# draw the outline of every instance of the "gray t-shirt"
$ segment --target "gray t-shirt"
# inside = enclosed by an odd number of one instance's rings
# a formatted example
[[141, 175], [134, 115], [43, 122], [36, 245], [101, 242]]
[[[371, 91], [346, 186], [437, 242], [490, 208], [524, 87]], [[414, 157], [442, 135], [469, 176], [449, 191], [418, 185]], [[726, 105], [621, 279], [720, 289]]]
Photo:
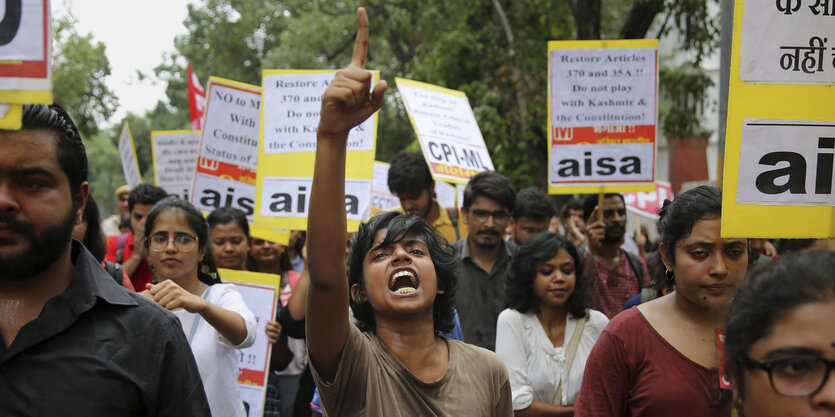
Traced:
[[321, 379], [312, 362], [311, 371], [319, 389], [324, 415], [344, 417], [361, 416], [409, 417], [414, 416], [512, 416], [512, 398], [506, 367], [496, 355], [484, 349], [446, 338], [449, 349], [449, 361], [446, 373], [436, 381], [427, 384], [414, 376], [388, 349], [374, 332], [362, 332], [352, 324], [333, 382], [327, 383]]

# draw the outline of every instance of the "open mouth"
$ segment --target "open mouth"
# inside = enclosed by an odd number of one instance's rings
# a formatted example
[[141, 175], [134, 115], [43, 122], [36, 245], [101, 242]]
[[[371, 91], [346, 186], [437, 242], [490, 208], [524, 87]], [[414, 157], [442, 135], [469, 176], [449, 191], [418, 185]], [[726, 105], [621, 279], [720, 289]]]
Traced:
[[393, 292], [399, 295], [407, 295], [416, 292], [419, 285], [418, 281], [413, 272], [409, 270], [402, 270], [395, 273], [391, 278], [389, 284], [389, 289]]

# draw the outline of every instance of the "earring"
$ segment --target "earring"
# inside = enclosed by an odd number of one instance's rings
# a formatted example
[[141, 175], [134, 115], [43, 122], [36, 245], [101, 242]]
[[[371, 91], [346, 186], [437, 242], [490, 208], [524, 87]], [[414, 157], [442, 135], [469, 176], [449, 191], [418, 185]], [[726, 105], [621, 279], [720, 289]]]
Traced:
[[674, 276], [672, 271], [665, 269], [665, 277], [667, 281], [672, 282], [674, 281]]

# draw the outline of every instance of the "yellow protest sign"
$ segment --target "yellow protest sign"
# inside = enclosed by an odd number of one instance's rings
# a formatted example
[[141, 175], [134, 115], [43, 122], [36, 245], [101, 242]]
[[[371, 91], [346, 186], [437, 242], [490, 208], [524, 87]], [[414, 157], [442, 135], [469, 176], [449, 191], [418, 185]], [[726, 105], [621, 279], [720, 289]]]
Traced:
[[833, 157], [835, 142], [835, 64], [827, 56], [826, 41], [835, 40], [835, 27], [831, 23], [832, 17], [816, 13], [813, 7], [800, 7], [800, 1], [762, 3], [749, 0], [736, 2], [734, 14], [733, 53], [731, 63], [723, 187], [722, 235], [727, 237], [798, 238], [820, 238], [835, 237], [835, 192], [833, 188]]
[[658, 70], [657, 39], [637, 40], [577, 41], [548, 41], [548, 181], [550, 194], [598, 193], [654, 190], [657, 122]]
[[50, 5], [48, 0], [18, 0], [14, 2], [7, 2], [0, 25], [0, 103], [33, 104], [52, 104], [53, 100], [52, 88], [51, 51], [52, 38]]
[[238, 352], [238, 385], [242, 400], [248, 404], [254, 415], [259, 415], [264, 408], [271, 351], [271, 346], [265, 333], [265, 326], [268, 321], [275, 321], [277, 314], [279, 286], [279, 275], [224, 269], [219, 269], [218, 274], [223, 281], [233, 283], [242, 297], [246, 305], [256, 317], [256, 331], [257, 336], [253, 345]]
[[0, 129], [9, 130], [19, 130], [22, 126], [22, 104], [0, 104]]
[[250, 237], [252, 238], [261, 239], [272, 242], [278, 243], [285, 246], [289, 245], [289, 232], [285, 230], [265, 228], [257, 226], [256, 224], [250, 224]]
[[[261, 110], [261, 132], [259, 142], [255, 213], [254, 222], [262, 227], [293, 230], [306, 230], [309, 199], [312, 182], [316, 144], [316, 132], [323, 93], [335, 76], [336, 70], [264, 70], [262, 83], [263, 95]], [[348, 231], [356, 231], [360, 222], [370, 216], [374, 159], [378, 112], [349, 133], [346, 163], [346, 207]], [[372, 86], [380, 76], [378, 71], [372, 71]]]

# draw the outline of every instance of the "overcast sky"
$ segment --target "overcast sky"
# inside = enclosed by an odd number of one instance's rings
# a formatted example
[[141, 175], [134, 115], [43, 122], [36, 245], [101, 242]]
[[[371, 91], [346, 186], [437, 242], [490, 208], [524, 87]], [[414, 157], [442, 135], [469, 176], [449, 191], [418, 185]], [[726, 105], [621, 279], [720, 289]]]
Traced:
[[[111, 67], [111, 74], [107, 79], [107, 84], [119, 99], [119, 106], [115, 115], [110, 119], [111, 123], [119, 120], [129, 111], [140, 114], [153, 107], [157, 101], [164, 98], [165, 85], [153, 76], [153, 68], [162, 62], [163, 52], [174, 50], [173, 37], [186, 31], [182, 23], [187, 13], [187, 4], [193, 0], [144, 0], [139, 2], [124, 0], [52, 0], [53, 14], [57, 16], [64, 14], [69, 6], [78, 21], [77, 31], [82, 34], [92, 33], [94, 40], [103, 42], [106, 46], [106, 51]], [[137, 76], [137, 70], [148, 76], [144, 81], [140, 82]]]

